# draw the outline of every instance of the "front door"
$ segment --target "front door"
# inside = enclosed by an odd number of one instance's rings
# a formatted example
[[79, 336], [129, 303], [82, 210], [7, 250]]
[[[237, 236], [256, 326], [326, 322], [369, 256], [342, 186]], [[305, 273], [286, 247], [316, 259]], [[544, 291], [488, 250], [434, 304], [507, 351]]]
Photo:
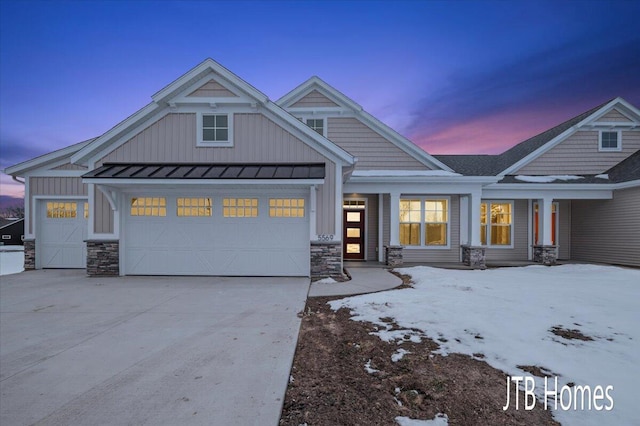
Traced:
[[364, 242], [365, 226], [365, 210], [349, 210], [345, 209], [343, 215], [344, 230], [343, 237], [343, 247], [344, 259], [359, 260], [364, 260], [365, 248]]

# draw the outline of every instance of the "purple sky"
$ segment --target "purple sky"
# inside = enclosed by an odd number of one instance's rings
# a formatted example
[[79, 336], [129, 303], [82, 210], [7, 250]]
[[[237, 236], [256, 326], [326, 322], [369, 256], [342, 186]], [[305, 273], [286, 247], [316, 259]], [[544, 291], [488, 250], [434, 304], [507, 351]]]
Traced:
[[[496, 153], [618, 95], [640, 107], [640, 1], [505, 2], [365, 1], [286, 2], [90, 1], [4, 1], [0, 2], [0, 169], [62, 147], [99, 135], [148, 103], [151, 95], [206, 58], [211, 57], [275, 100], [312, 75], [317, 75], [362, 105], [365, 109], [431, 153]], [[22, 196], [22, 188], [3, 174], [0, 179], [0, 194]]]

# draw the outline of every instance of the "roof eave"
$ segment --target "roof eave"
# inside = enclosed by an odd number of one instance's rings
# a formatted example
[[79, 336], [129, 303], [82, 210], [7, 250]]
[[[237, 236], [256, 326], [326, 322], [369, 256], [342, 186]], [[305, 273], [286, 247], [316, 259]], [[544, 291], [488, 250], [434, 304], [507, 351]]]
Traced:
[[62, 160], [68, 157], [71, 159], [75, 153], [83, 149], [94, 141], [96, 140], [94, 138], [48, 153], [15, 165], [8, 167], [3, 170], [3, 173], [12, 176], [22, 176], [28, 171], [39, 168], [51, 163]]

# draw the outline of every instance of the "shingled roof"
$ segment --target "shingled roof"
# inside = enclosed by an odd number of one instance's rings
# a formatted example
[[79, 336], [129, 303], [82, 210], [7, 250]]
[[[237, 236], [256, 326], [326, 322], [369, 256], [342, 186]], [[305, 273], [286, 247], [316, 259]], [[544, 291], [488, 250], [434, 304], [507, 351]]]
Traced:
[[505, 170], [510, 166], [518, 162], [573, 126], [579, 123], [612, 101], [611, 99], [558, 125], [520, 143], [514, 146], [508, 150], [498, 155], [435, 155], [436, 158], [456, 171], [465, 175], [470, 175], [485, 176], [496, 175]]

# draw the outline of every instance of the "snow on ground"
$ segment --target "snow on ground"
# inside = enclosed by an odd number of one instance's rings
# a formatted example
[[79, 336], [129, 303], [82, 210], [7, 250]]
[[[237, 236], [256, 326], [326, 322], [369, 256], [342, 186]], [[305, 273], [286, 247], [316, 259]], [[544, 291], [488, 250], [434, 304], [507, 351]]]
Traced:
[[391, 355], [391, 361], [393, 362], [397, 362], [401, 360], [406, 354], [411, 354], [411, 352], [401, 348], [399, 348], [395, 353]]
[[24, 261], [24, 255], [23, 246], [0, 246], [0, 275], [6, 275], [18, 273], [23, 271]]
[[395, 418], [396, 423], [400, 426], [448, 426], [448, 416], [439, 412], [433, 420], [417, 420], [406, 417], [401, 417], [399, 416]]
[[516, 175], [515, 179], [526, 182], [535, 183], [550, 183], [559, 180], [565, 181], [572, 180], [583, 179], [583, 176], [567, 175], [556, 175], [540, 176], [536, 176]]
[[[399, 327], [416, 328], [441, 345], [437, 352], [444, 355], [451, 353], [483, 354], [486, 362], [510, 375], [530, 375], [515, 366], [540, 366], [558, 376], [558, 391], [569, 382], [589, 387], [593, 392], [597, 386], [613, 385], [614, 408], [610, 411], [554, 409], [553, 399], [548, 407], [556, 419], [567, 425], [640, 424], [640, 412], [636, 407], [640, 375], [640, 270], [594, 265], [566, 265], [553, 267], [536, 266], [469, 271], [419, 267], [399, 269], [399, 273], [411, 275], [415, 283], [413, 288], [357, 296], [330, 302], [333, 309], [344, 307], [351, 309], [354, 320], [373, 322], [380, 327], [379, 338], [401, 341], [408, 330], [389, 330], [388, 317], [392, 317]], [[594, 340], [568, 340], [550, 332], [555, 326], [578, 331]], [[535, 389], [540, 401], [544, 390], [544, 381], [538, 377]], [[497, 410], [506, 403], [506, 383], [504, 399], [495, 402]], [[556, 389], [551, 378], [548, 389]]]
[[338, 282], [334, 279], [329, 277], [328, 278], [324, 278], [314, 282], [314, 283], [319, 284], [333, 284]]

